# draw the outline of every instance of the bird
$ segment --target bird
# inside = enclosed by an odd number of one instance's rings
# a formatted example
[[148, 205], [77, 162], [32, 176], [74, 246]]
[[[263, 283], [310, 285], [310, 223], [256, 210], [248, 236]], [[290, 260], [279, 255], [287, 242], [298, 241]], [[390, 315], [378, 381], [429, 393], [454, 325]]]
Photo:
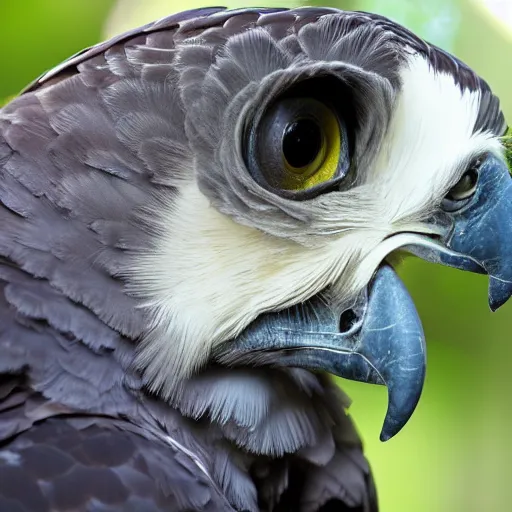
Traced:
[[394, 257], [405, 252], [432, 262], [489, 276], [489, 305], [496, 310], [512, 295], [512, 187], [501, 139], [507, 127], [498, 99], [484, 79], [458, 59], [381, 15], [319, 7], [219, 9], [197, 9], [173, 14], [82, 51], [34, 81], [0, 110], [0, 510], [9, 512], [64, 511], [238, 511], [378, 511], [377, 488], [353, 420], [347, 411], [350, 401], [330, 375], [387, 386], [389, 401], [380, 439], [389, 440], [405, 426], [420, 398], [426, 367], [426, 340], [414, 303], [395, 270]]

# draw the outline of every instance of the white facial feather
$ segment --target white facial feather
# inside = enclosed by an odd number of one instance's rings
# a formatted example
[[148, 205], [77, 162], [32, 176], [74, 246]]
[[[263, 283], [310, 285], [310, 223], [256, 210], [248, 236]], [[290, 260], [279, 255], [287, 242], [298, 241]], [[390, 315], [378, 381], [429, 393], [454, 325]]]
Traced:
[[[239, 225], [213, 208], [194, 184], [182, 190], [180, 198], [172, 203], [164, 214], [166, 231], [155, 251], [149, 252], [140, 259], [134, 271], [135, 289], [150, 299], [145, 304], [152, 313], [152, 332], [144, 345], [140, 360], [142, 366], [155, 375], [155, 388], [166, 388], [169, 379], [190, 374], [207, 358], [212, 347], [221, 342], [234, 336], [261, 312], [298, 303], [327, 286], [334, 276], [338, 277], [352, 255], [351, 251], [337, 251], [337, 258], [326, 257], [325, 248], [309, 249], [287, 240], [272, 237], [252, 228]], [[163, 363], [170, 370], [170, 374], [160, 372]], [[351, 244], [355, 249], [359, 244]]]
[[371, 168], [366, 170], [363, 186], [370, 195], [372, 219], [363, 226], [360, 219], [367, 217], [356, 210], [352, 214], [360, 227], [340, 232], [337, 212], [325, 216], [333, 225], [322, 246], [307, 247], [240, 225], [214, 209], [193, 183], [181, 188], [179, 199], [173, 199], [159, 215], [163, 231], [154, 249], [139, 255], [132, 276], [132, 287], [144, 297], [152, 321], [151, 330], [141, 349], [139, 363], [152, 380], [154, 389], [170, 397], [177, 381], [191, 374], [208, 358], [213, 347], [237, 334], [261, 312], [283, 308], [307, 299], [330, 284], [335, 284], [343, 300], [350, 300], [367, 284], [378, 265], [390, 252], [415, 240], [412, 232], [429, 233], [432, 228], [421, 222], [437, 206], [450, 187], [456, 183], [471, 159], [482, 151], [500, 152], [498, 141], [487, 133], [473, 133], [479, 106], [479, 95], [473, 92], [462, 92], [451, 76], [433, 72], [423, 57], [413, 54], [401, 74], [403, 89], [398, 98], [390, 127]]
[[401, 74], [402, 90], [395, 106], [392, 121], [377, 158], [369, 172], [366, 182], [380, 187], [381, 198], [387, 206], [388, 212], [386, 216], [391, 222], [399, 222], [404, 218], [426, 214], [435, 207], [450, 188], [460, 179], [471, 159], [484, 152], [501, 153], [500, 142], [490, 133], [473, 133], [479, 110], [480, 94], [465, 89], [463, 93], [451, 75], [433, 72], [428, 62], [421, 55], [412, 55]]

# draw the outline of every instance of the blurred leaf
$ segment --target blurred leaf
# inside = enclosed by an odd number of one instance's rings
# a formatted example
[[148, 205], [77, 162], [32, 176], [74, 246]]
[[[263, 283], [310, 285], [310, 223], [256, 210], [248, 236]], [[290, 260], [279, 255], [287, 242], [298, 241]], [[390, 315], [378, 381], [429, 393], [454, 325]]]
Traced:
[[26, 85], [48, 69], [80, 50], [97, 42], [100, 38], [102, 24], [113, 2], [109, 0], [25, 0], [18, 2], [10, 0], [0, 0], [0, 27], [3, 43], [0, 49], [0, 69], [2, 69], [2, 79], [0, 83], [0, 98], [17, 93]]
[[373, 12], [382, 13], [419, 34], [424, 38], [448, 50], [452, 49], [461, 19], [459, 4], [459, 0], [432, 0], [421, 2], [406, 0], [359, 0], [357, 9]]
[[[510, 66], [512, 51], [512, 41], [511, 32], [505, 32], [497, 22], [495, 17], [491, 16], [481, 0], [470, 0], [461, 3], [462, 24], [454, 46], [454, 53], [479, 73], [491, 86], [500, 99], [503, 110], [508, 118], [512, 117], [512, 87]], [[512, 0], [504, 0], [508, 2]]]

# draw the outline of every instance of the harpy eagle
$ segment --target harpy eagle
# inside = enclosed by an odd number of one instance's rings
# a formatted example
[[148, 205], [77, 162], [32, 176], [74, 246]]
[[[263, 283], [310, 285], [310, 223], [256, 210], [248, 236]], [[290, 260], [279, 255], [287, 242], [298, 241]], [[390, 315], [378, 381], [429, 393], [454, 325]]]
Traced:
[[462, 62], [382, 16], [323, 8], [229, 10], [209, 8], [175, 14], [82, 52], [40, 78], [0, 111], [0, 440], [0, 511], [69, 511], [376, 511], [377, 500], [371, 473], [352, 422], [346, 413], [347, 399], [325, 374], [388, 385], [389, 403], [381, 437], [387, 440], [404, 426], [419, 399], [425, 372], [425, 339], [413, 302], [390, 264], [397, 251], [407, 251], [425, 259], [490, 276], [489, 301], [494, 310], [506, 301], [512, 291], [512, 184], [500, 141], [506, 127], [499, 103], [487, 84]]

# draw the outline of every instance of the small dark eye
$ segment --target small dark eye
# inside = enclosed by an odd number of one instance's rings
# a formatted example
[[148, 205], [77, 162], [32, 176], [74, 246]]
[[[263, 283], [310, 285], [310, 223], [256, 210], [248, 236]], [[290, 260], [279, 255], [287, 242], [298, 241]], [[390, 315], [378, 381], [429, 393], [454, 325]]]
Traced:
[[453, 201], [460, 201], [469, 198], [475, 192], [476, 186], [478, 179], [478, 173], [476, 169], [470, 168], [450, 190], [446, 197]]
[[445, 211], [452, 212], [457, 210], [465, 206], [476, 191], [479, 173], [479, 169], [482, 163], [482, 158], [479, 158], [474, 161], [455, 185], [450, 190], [443, 200], [442, 206]]
[[318, 155], [322, 148], [322, 131], [319, 125], [313, 119], [300, 119], [290, 124], [285, 128], [282, 145], [283, 155], [290, 166], [298, 169], [306, 166], [312, 163]]

